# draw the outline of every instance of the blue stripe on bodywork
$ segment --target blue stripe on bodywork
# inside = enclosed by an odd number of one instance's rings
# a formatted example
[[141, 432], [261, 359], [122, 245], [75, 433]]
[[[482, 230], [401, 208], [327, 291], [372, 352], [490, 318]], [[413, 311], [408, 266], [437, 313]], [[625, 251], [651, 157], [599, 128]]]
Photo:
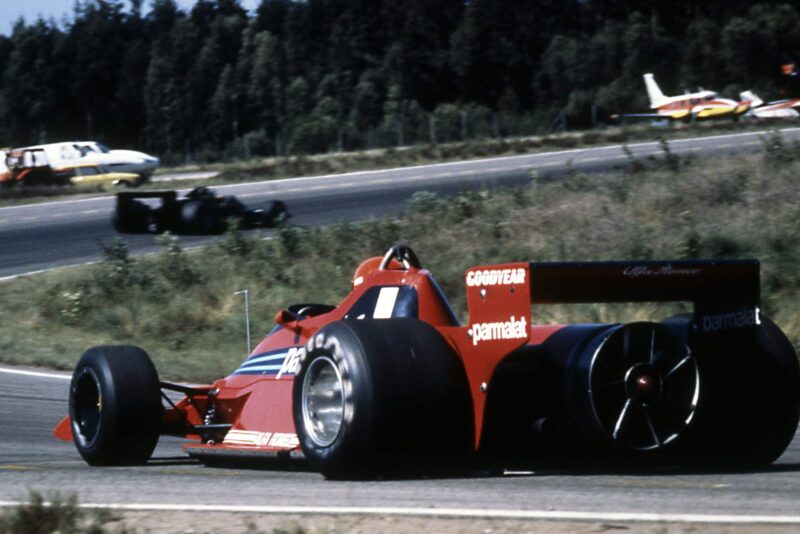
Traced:
[[285, 350], [278, 353], [272, 353], [259, 355], [255, 355], [244, 362], [241, 367], [244, 367], [252, 365], [256, 365], [262, 363], [268, 362], [283, 361], [289, 352]]
[[234, 372], [234, 374], [275, 374], [282, 368], [282, 363], [275, 365], [267, 365], [259, 366], [241, 367]]
[[277, 374], [283, 365], [283, 363], [288, 356], [291, 347], [273, 351], [252, 355], [244, 362], [240, 366], [233, 374], [235, 375], [248, 374]]

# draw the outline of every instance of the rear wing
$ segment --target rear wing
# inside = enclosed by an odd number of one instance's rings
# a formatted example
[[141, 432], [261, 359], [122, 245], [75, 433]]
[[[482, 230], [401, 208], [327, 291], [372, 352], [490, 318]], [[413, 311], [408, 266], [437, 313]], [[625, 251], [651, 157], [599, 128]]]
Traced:
[[146, 191], [124, 192], [119, 192], [116, 194], [118, 202], [128, 202], [140, 198], [158, 198], [166, 201], [169, 200], [177, 200], [177, 192], [173, 190], [169, 190], [167, 191]]
[[151, 198], [159, 199], [163, 205], [174, 204], [177, 200], [177, 191], [138, 191], [136, 192], [118, 192], [116, 195], [116, 207], [117, 211], [122, 212], [128, 211], [134, 205], [133, 202], [138, 199]]
[[758, 306], [760, 302], [760, 263], [756, 260], [700, 260], [696, 261], [576, 262], [531, 262], [529, 266], [531, 281], [531, 303], [645, 302], [659, 302], [682, 301], [693, 302], [697, 305], [718, 302], [738, 303], [744, 306]]
[[756, 259], [741, 260], [566, 262], [530, 262], [471, 268], [466, 272], [467, 298], [471, 324], [491, 323], [519, 316], [529, 317], [531, 304], [639, 302], [692, 302], [694, 306], [694, 318], [698, 331], [708, 333], [760, 325], [760, 264]]

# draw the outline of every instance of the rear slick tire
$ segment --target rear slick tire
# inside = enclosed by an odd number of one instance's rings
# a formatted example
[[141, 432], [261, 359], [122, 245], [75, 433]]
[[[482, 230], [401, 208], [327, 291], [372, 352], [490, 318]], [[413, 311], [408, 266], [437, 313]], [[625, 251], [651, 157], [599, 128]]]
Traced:
[[181, 227], [184, 232], [190, 234], [206, 235], [219, 233], [223, 231], [225, 227], [224, 222], [220, 218], [217, 204], [212, 200], [201, 198], [188, 200], [182, 203], [180, 210]]
[[[770, 465], [782, 455], [794, 437], [800, 420], [800, 366], [792, 344], [778, 326], [763, 315], [752, 343], [740, 343], [730, 342], [714, 349], [700, 349], [697, 357], [702, 383], [702, 391], [697, 417], [692, 430], [680, 449], [681, 458], [684, 462], [704, 468], [732, 470], [749, 470], [763, 468]], [[688, 317], [674, 317], [664, 323], [687, 331]]]
[[330, 479], [355, 479], [406, 476], [421, 469], [437, 468], [464, 459], [473, 448], [473, 432], [471, 400], [463, 367], [455, 352], [431, 325], [412, 319], [389, 319], [385, 320], [342, 320], [327, 325], [310, 339], [293, 388], [293, 415], [296, 429], [304, 455], [312, 467]]
[[152, 216], [152, 211], [147, 205], [140, 201], [132, 200], [123, 211], [116, 207], [111, 217], [111, 223], [114, 229], [120, 233], [144, 233], [148, 231], [148, 221]]
[[162, 412], [159, 381], [156, 370], [146, 352], [135, 346], [98, 346], [86, 351], [75, 368], [70, 386], [69, 411], [74, 442], [79, 452], [89, 465], [129, 465], [146, 463], [150, 458], [159, 438]]

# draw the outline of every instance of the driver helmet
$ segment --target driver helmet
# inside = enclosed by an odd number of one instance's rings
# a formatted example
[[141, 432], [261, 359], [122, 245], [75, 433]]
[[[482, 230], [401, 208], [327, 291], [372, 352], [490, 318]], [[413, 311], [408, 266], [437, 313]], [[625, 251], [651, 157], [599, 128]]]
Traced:
[[[381, 256], [376, 256], [363, 261], [358, 267], [355, 272], [352, 279], [352, 288], [354, 289], [361, 285], [367, 277], [369, 275], [378, 269], [383, 259]], [[387, 266], [387, 269], [402, 269], [403, 267], [401, 263], [394, 259], [392, 259]]]

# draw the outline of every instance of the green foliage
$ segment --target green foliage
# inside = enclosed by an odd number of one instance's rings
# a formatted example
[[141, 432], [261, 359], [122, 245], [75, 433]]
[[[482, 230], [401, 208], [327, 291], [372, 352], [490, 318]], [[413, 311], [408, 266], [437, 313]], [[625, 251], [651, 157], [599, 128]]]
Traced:
[[613, 113], [642, 110], [648, 105], [640, 76], [653, 71], [668, 94], [699, 85], [723, 89], [729, 95], [745, 88], [755, 88], [769, 100], [781, 90], [798, 91], [789, 80], [776, 76], [781, 54], [800, 51], [800, 14], [794, 3], [754, 2], [577, 2], [498, 2], [494, 0], [360, 3], [323, 0], [312, 2], [264, 1], [252, 16], [236, 1], [201, 1], [186, 11], [169, 1], [148, 2], [146, 15], [120, 1], [89, 0], [77, 3], [67, 24], [39, 20], [15, 25], [12, 35], [0, 37], [0, 132], [9, 145], [20, 146], [63, 138], [98, 138], [112, 145], [138, 146], [161, 155], [164, 163], [203, 162], [259, 156], [278, 156], [537, 134], [558, 126], [587, 127]]
[[46, 505], [42, 496], [36, 493], [32, 493], [28, 503], [21, 505], [0, 519], [0, 531], [17, 534], [49, 534], [53, 532], [61, 532], [67, 534], [78, 532], [78, 521], [81, 515], [80, 511], [77, 507], [77, 498], [73, 495], [64, 500], [61, 496], [54, 496], [50, 505]]
[[230, 219], [227, 224], [227, 228], [223, 239], [215, 244], [221, 251], [224, 254], [231, 257], [243, 257], [248, 255], [254, 247], [252, 239], [245, 236], [241, 231], [239, 221], [235, 219]]
[[103, 257], [94, 271], [94, 283], [98, 290], [108, 296], [113, 296], [122, 291], [133, 288], [141, 288], [150, 286], [152, 282], [150, 274], [142, 268], [140, 262], [131, 257], [126, 244], [118, 237], [110, 244], [101, 244]]
[[664, 155], [664, 160], [667, 166], [671, 171], [676, 172], [680, 170], [681, 165], [681, 161], [679, 157], [675, 154], [672, 151], [667, 140], [662, 137], [659, 141], [659, 146]]
[[416, 215], [429, 214], [442, 209], [444, 205], [442, 201], [438, 198], [436, 194], [428, 191], [418, 191], [414, 193], [409, 201], [409, 209], [411, 213]]
[[768, 165], [779, 166], [785, 165], [800, 158], [800, 143], [795, 141], [791, 142], [787, 142], [783, 137], [780, 131], [774, 130], [760, 137], [761, 142], [764, 149], [764, 160]]
[[46, 502], [42, 495], [36, 492], [31, 492], [27, 502], [8, 510], [0, 516], [0, 532], [7, 534], [101, 534], [108, 531], [102, 525], [107, 522], [116, 519], [108, 513], [87, 513], [79, 508], [77, 496], [73, 495], [65, 497], [57, 493], [51, 494]]
[[[189, 257], [185, 254], [180, 246], [178, 238], [167, 232], [157, 238], [158, 244], [163, 247], [163, 252], [159, 255], [156, 266], [160, 275], [169, 283], [181, 288], [188, 288], [196, 284], [202, 283], [202, 277], [193, 266]], [[222, 243], [231, 243], [229, 239]]]

